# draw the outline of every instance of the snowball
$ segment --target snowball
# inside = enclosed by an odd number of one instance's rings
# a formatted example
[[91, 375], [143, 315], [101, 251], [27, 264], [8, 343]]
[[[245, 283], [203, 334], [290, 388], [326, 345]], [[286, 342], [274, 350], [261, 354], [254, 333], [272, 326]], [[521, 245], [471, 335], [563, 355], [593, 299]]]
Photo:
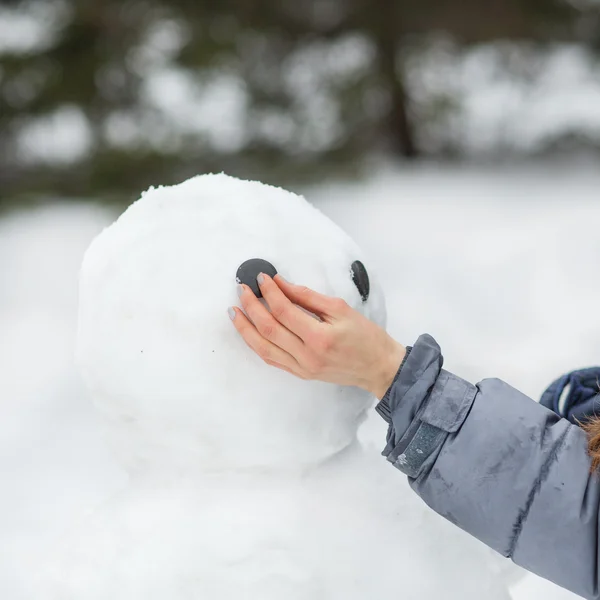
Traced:
[[[237, 302], [235, 274], [241, 262], [260, 257], [272, 263], [283, 276], [327, 294], [344, 298], [350, 305], [383, 326], [386, 319], [383, 296], [360, 248], [337, 226], [301, 197], [277, 188], [220, 175], [204, 175], [175, 186], [150, 190], [94, 241], [84, 258], [81, 277], [78, 347], [79, 364], [98, 407], [109, 422], [109, 431], [126, 466], [133, 470], [157, 469], [202, 470], [283, 466], [287, 469], [319, 462], [355, 441], [357, 428], [372, 400], [363, 390], [295, 379], [264, 364], [245, 344], [229, 320], [226, 309]], [[351, 264], [358, 259], [365, 263], [371, 276], [371, 295], [364, 303], [351, 277]]]

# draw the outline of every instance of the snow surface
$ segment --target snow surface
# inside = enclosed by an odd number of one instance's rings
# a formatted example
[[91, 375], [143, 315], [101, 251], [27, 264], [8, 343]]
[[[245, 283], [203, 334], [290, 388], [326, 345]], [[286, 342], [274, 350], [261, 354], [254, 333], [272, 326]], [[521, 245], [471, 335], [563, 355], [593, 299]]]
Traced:
[[496, 573], [489, 554], [480, 551], [479, 545], [432, 513], [374, 451], [364, 451], [357, 442], [357, 429], [373, 399], [360, 389], [296, 380], [265, 365], [245, 344], [231, 324], [223, 308], [236, 302], [234, 278], [238, 266], [250, 257], [266, 258], [290, 280], [302, 281], [328, 295], [339, 296], [368, 317], [384, 325], [385, 303], [372, 270], [370, 298], [363, 303], [351, 276], [351, 263], [368, 258], [344, 232], [301, 197], [257, 183], [215, 175], [198, 177], [177, 186], [150, 190], [94, 241], [82, 262], [77, 360], [125, 467], [132, 472], [131, 485], [92, 514], [68, 539], [39, 583], [38, 598], [188, 599], [201, 596], [216, 600], [296, 598], [300, 600], [384, 598], [396, 591], [400, 579], [404, 598], [509, 599], [508, 591]]
[[16, 214], [0, 220], [0, 469], [2, 475], [2, 492], [0, 496], [0, 596], [12, 600], [31, 600], [28, 586], [32, 575], [46, 558], [72, 518], [101, 500], [109, 490], [118, 488], [126, 479], [105, 448], [96, 420], [73, 364], [73, 353], [76, 328], [77, 276], [84, 250], [91, 240], [110, 220], [110, 213], [93, 206], [74, 206], [65, 204]]
[[350, 275], [353, 261], [366, 260], [360, 249], [343, 231], [302, 198], [279, 189], [252, 182], [244, 182], [222, 175], [205, 175], [175, 186], [150, 190], [95, 240], [85, 256], [81, 276], [78, 351], [81, 370], [100, 411], [110, 422], [109, 432], [113, 435], [125, 464], [134, 471], [160, 468], [211, 471], [235, 468], [283, 466], [287, 470], [320, 462], [351, 444], [372, 400], [368, 394], [356, 388], [340, 387], [313, 381], [290, 381], [286, 373], [271, 369], [249, 350], [230, 322], [225, 309], [237, 302], [235, 278], [238, 267], [249, 258], [262, 258], [272, 263], [287, 279], [303, 281], [326, 294], [344, 297], [348, 303], [379, 324], [385, 325], [385, 303], [374, 274], [370, 299], [364, 305]]
[[[536, 398], [550, 380], [567, 369], [599, 363], [600, 339], [592, 324], [596, 322], [598, 286], [594, 275], [600, 253], [598, 192], [600, 175], [590, 169], [553, 165], [536, 168], [481, 170], [429, 166], [400, 172], [380, 172], [363, 184], [338, 184], [307, 191], [306, 195], [353, 236], [369, 256], [368, 269], [376, 268], [387, 297], [390, 331], [404, 343], [411, 343], [423, 330], [434, 334], [444, 349], [447, 367], [474, 381], [487, 376], [500, 376]], [[27, 584], [43, 557], [83, 513], [123, 486], [124, 475], [107, 454], [101, 442], [96, 421], [71, 363], [77, 267], [86, 244], [111, 218], [110, 213], [85, 206], [61, 205], [11, 216], [0, 221], [0, 354], [0, 455], [4, 482], [0, 499], [0, 592], [4, 598], [31, 599]], [[576, 597], [530, 575], [512, 590], [515, 600], [563, 600]], [[375, 415], [360, 430], [363, 442], [381, 450], [385, 427]]]

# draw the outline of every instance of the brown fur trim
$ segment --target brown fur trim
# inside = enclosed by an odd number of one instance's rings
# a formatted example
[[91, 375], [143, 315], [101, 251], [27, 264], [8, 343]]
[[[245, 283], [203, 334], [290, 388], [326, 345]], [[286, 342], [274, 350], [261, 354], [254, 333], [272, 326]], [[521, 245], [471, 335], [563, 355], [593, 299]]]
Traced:
[[581, 425], [587, 434], [588, 436], [588, 449], [590, 456], [592, 459], [592, 471], [597, 471], [600, 467], [600, 417], [596, 417]]

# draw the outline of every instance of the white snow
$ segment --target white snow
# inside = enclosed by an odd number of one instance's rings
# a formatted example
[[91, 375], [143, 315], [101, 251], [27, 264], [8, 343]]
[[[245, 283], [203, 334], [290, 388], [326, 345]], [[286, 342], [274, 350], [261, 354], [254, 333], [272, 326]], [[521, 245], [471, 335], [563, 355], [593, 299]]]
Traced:
[[[598, 236], [600, 175], [593, 170], [557, 165], [484, 171], [465, 168], [440, 168], [430, 165], [422, 168], [378, 173], [364, 183], [338, 184], [307, 191], [306, 196], [348, 231], [369, 256], [367, 268], [376, 269], [387, 296], [390, 331], [406, 344], [424, 331], [434, 334], [444, 349], [448, 368], [473, 381], [497, 375], [537, 398], [548, 382], [567, 369], [599, 363], [600, 339], [593, 326], [597, 319], [597, 270], [600, 242]], [[30, 600], [25, 586], [47, 552], [63, 536], [66, 528], [122, 484], [122, 475], [103, 448], [92, 413], [71, 364], [77, 265], [88, 240], [108, 222], [110, 214], [87, 207], [61, 205], [0, 220], [0, 354], [0, 452], [3, 480], [0, 510], [0, 590], [3, 597]], [[530, 575], [512, 591], [516, 600], [560, 600], [575, 597]], [[386, 427], [374, 416], [361, 428], [362, 441], [380, 451]], [[411, 502], [400, 479], [398, 492], [386, 496], [385, 508]], [[281, 566], [285, 560], [272, 545], [263, 560]], [[443, 527], [448, 536], [453, 528], [432, 515], [432, 528]], [[287, 574], [297, 582], [303, 578], [301, 567]], [[378, 458], [384, 477], [394, 470]], [[418, 498], [411, 510], [421, 518]], [[245, 562], [248, 576], [259, 570]], [[429, 550], [435, 556], [439, 549], [435, 544]], [[282, 515], [273, 511], [273, 524]]]
[[17, 141], [17, 152], [21, 160], [25, 163], [43, 163], [61, 165], [72, 163], [86, 156], [91, 151], [94, 142], [92, 128], [88, 119], [83, 111], [75, 105], [65, 104], [48, 114], [30, 119], [21, 129]]
[[28, 2], [18, 7], [0, 6], [0, 54], [24, 54], [40, 52], [51, 46], [60, 30], [70, 16], [69, 6], [61, 0], [47, 0], [43, 2]]
[[0, 595], [11, 600], [32, 600], [28, 589], [32, 576], [44, 561], [70, 521], [86, 508], [95, 506], [108, 491], [117, 488], [125, 479], [106, 449], [93, 413], [73, 364], [73, 351], [76, 328], [77, 276], [83, 252], [93, 236], [110, 220], [110, 213], [93, 206], [74, 206], [65, 204], [15, 214], [0, 220], [0, 469], [3, 479], [0, 500]]
[[194, 178], [178, 186], [150, 190], [94, 242], [84, 258], [80, 291], [79, 338], [78, 354], [83, 374], [102, 413], [110, 420], [110, 431], [117, 438], [124, 461], [134, 469], [183, 468], [211, 471], [233, 468], [283, 466], [287, 469], [321, 461], [351, 444], [371, 398], [357, 389], [336, 387], [318, 382], [291, 382], [282, 372], [274, 372], [251, 353], [230, 323], [225, 310], [237, 301], [235, 281], [236, 270], [245, 260], [258, 257], [269, 261], [290, 280], [301, 280], [326, 293], [342, 296], [352, 305], [377, 322], [384, 323], [385, 309], [375, 278], [371, 300], [364, 306], [349, 273], [353, 261], [364, 259], [363, 253], [340, 229], [299, 196], [256, 183], [241, 182], [221, 174]]
[[540, 48], [527, 44], [501, 42], [479, 45], [465, 51], [446, 40], [440, 40], [421, 52], [416, 52], [407, 60], [407, 75], [416, 117], [420, 124], [419, 133], [421, 146], [431, 151], [450, 146], [471, 157], [507, 152], [537, 153], [565, 136], [574, 136], [585, 142], [597, 143], [600, 133], [600, 85], [598, 75], [598, 64], [593, 52], [574, 44], [555, 44], [549, 47]]
[[[174, 129], [175, 133], [184, 138], [194, 134], [199, 135], [220, 152], [237, 152], [247, 143], [246, 134], [248, 101], [245, 83], [240, 76], [224, 72], [210, 73], [200, 76], [196, 73], [170, 65], [153, 69], [145, 80], [143, 93], [149, 105], [162, 112], [167, 121], [162, 127], [167, 130]], [[154, 142], [156, 136], [150, 131], [140, 131], [142, 139], [148, 138]]]
[[243, 343], [223, 309], [236, 302], [234, 277], [240, 263], [256, 256], [270, 261], [289, 279], [341, 298], [379, 324], [385, 324], [384, 301], [372, 268], [370, 297], [364, 304], [349, 274], [352, 261], [370, 261], [347, 235], [302, 198], [275, 188], [218, 175], [198, 177], [174, 187], [150, 190], [94, 241], [83, 260], [80, 291], [78, 358], [86, 382], [124, 464], [133, 474], [128, 488], [104, 504], [69, 538], [41, 582], [37, 594], [43, 598], [185, 599], [202, 595], [215, 599], [345, 599], [384, 598], [401, 587], [406, 598], [509, 599], [488, 554], [480, 551], [478, 544], [429, 511], [376, 452], [364, 451], [356, 441], [357, 428], [373, 399], [360, 389], [296, 380], [263, 364]]

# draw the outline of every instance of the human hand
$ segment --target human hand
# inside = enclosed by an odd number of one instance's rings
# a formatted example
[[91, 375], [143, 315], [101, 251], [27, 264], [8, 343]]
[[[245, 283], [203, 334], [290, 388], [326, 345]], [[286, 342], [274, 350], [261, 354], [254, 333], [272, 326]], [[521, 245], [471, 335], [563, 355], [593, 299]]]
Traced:
[[[273, 279], [261, 273], [257, 279], [263, 296], [271, 312], [259, 301], [247, 285], [238, 285], [238, 291], [244, 312], [237, 307], [230, 307], [229, 314], [236, 328], [250, 348], [267, 363], [301, 378], [359, 387], [381, 399], [390, 386], [406, 352], [405, 348], [388, 335], [386, 331], [349, 306], [343, 299], [325, 296], [308, 288], [291, 284], [278, 275]], [[314, 315], [307, 314], [302, 308]]]

